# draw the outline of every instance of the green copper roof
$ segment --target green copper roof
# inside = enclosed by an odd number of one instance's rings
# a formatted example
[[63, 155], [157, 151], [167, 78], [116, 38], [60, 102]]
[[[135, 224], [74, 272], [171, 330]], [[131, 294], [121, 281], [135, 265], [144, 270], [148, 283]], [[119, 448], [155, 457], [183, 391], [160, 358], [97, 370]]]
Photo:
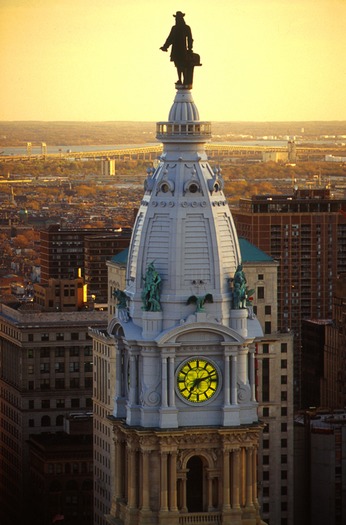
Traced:
[[[239, 242], [242, 260], [242, 262], [268, 262], [273, 261], [273, 258], [268, 255], [244, 238], [239, 237]], [[111, 261], [117, 263], [126, 264], [128, 257], [128, 247], [126, 249], [120, 252], [113, 257], [112, 257]]]
[[117, 254], [111, 258], [111, 262], [113, 262], [121, 264], [125, 264], [127, 263], [128, 255], [128, 248], [125, 249]]
[[248, 262], [268, 262], [273, 261], [273, 258], [261, 250], [244, 238], [239, 237], [239, 242], [242, 260], [243, 263]]

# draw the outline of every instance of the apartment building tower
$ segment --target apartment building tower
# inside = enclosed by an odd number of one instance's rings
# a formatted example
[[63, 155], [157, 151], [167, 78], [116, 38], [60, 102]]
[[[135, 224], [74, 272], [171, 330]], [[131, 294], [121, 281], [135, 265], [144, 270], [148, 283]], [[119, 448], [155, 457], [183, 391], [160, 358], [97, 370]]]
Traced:
[[335, 281], [334, 285], [333, 300], [332, 322], [326, 327], [325, 336], [325, 342], [323, 358], [323, 380], [321, 386], [321, 404], [332, 409], [343, 409], [346, 405], [346, 298], [346, 274], [341, 274]]
[[[113, 426], [109, 416], [113, 413], [114, 407], [116, 368], [119, 364], [116, 360], [115, 338], [107, 329], [107, 323], [102, 327], [91, 326], [88, 331], [93, 341], [93, 365], [94, 369], [93, 392], [93, 433], [94, 439], [93, 454], [94, 476], [94, 525], [107, 525], [106, 516], [110, 514], [114, 487], [114, 479], [112, 471], [115, 460]], [[126, 283], [125, 279], [128, 249], [126, 249], [107, 261], [108, 277], [108, 323], [114, 317], [117, 307], [116, 290], [123, 290]]]
[[278, 330], [283, 331], [293, 330], [295, 339], [294, 347], [295, 359], [294, 363], [295, 389], [295, 405], [301, 407], [301, 319], [326, 319], [332, 316], [333, 281], [340, 273], [346, 271], [346, 218], [340, 211], [346, 208], [346, 200], [333, 198], [330, 189], [311, 189], [305, 190], [297, 189], [290, 195], [258, 195], [248, 199], [241, 199], [238, 208], [232, 210], [238, 233], [267, 253], [280, 263], [278, 274]]

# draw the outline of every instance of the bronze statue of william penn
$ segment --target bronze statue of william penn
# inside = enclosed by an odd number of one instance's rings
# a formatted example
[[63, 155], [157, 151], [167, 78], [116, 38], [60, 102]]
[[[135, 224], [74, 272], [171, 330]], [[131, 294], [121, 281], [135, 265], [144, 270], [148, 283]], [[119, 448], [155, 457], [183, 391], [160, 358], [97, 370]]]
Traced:
[[170, 57], [177, 69], [178, 75], [177, 87], [192, 88], [193, 78], [193, 70], [195, 66], [200, 66], [200, 58], [198, 54], [193, 53], [193, 41], [191, 29], [184, 21], [185, 14], [178, 10], [174, 16], [177, 21], [172, 28], [164, 44], [160, 49], [163, 51], [167, 51], [170, 46], [172, 46]]

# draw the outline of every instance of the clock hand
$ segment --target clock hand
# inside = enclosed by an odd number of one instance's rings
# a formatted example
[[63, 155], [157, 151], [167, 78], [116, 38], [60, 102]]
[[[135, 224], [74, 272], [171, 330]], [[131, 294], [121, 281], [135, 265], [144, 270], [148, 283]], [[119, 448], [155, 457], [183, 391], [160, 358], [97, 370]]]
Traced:
[[195, 380], [199, 383], [202, 381], [209, 381], [213, 379], [214, 378], [216, 378], [216, 374], [214, 373], [210, 373], [205, 376], [201, 377]]

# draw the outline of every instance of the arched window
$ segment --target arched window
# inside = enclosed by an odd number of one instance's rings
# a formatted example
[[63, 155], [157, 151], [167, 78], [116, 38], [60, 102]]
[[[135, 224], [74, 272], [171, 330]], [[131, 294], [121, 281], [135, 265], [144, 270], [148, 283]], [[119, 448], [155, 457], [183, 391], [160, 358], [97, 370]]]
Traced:
[[203, 478], [204, 474], [203, 469], [203, 463], [201, 458], [197, 456], [193, 456], [188, 460], [187, 464], [188, 474], [187, 472], [186, 498], [188, 510], [190, 512], [203, 512]]
[[58, 415], [56, 418], [56, 426], [62, 426], [63, 424], [64, 416], [62, 415]]

